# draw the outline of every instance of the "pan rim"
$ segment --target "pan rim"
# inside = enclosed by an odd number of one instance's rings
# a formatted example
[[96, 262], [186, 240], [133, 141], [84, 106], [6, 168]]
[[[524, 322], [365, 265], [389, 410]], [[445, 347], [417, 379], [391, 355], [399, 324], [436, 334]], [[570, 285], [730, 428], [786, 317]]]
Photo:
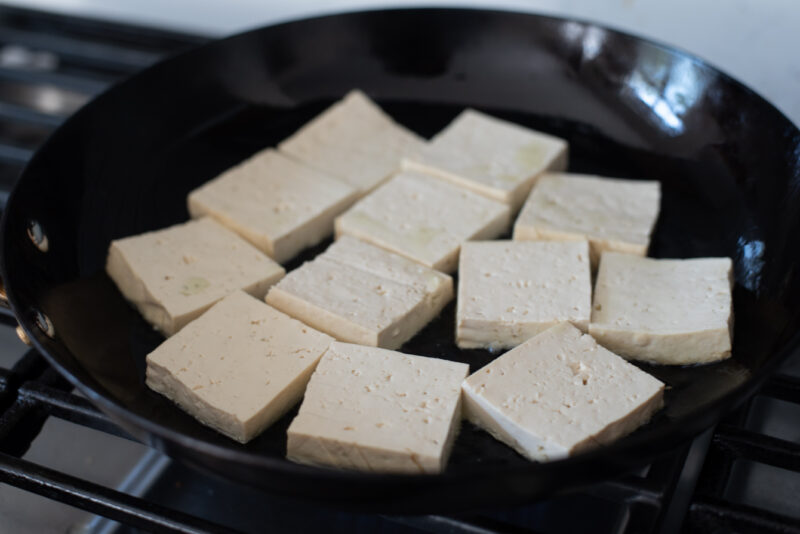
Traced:
[[[665, 450], [671, 445], [684, 442], [687, 434], [696, 435], [751, 396], [781, 362], [800, 349], [800, 331], [790, 336], [768, 361], [739, 385], [720, 397], [676, 421], [672, 421], [655, 431], [651, 430], [629, 436], [609, 445], [570, 457], [546, 463], [531, 463], [522, 467], [472, 466], [465, 472], [409, 475], [359, 472], [307, 466], [293, 463], [286, 459], [208, 442], [190, 437], [129, 410], [82, 369], [76, 374], [46, 347], [50, 341], [36, 326], [34, 318], [25, 311], [23, 300], [17, 293], [13, 280], [9, 280], [6, 259], [9, 245], [6, 237], [9, 223], [9, 207], [14, 205], [16, 194], [32, 163], [48, 152], [49, 148], [72, 123], [80, 121], [87, 111], [122, 86], [155, 69], [168, 68], [171, 63], [234, 39], [283, 27], [334, 18], [360, 16], [369, 14], [416, 13], [422, 15], [437, 12], [467, 12], [479, 14], [497, 13], [541, 19], [558, 23], [576, 23], [588, 28], [598, 28], [618, 36], [644, 43], [673, 54], [677, 54], [710, 71], [735, 85], [768, 109], [775, 113], [800, 136], [800, 131], [784, 113], [758, 93], [704, 59], [680, 48], [584, 19], [498, 9], [434, 7], [361, 10], [327, 13], [312, 17], [295, 18], [218, 39], [170, 56], [115, 84], [96, 96], [70, 117], [43, 143], [25, 167], [10, 194], [0, 224], [0, 274], [5, 283], [8, 299], [15, 316], [39, 353], [92, 402], [116, 423], [122, 422], [145, 432], [149, 444], [164, 451], [163, 444], [176, 445], [223, 461], [258, 467], [280, 474], [305, 477], [309, 480], [334, 479], [338, 482], [351, 482], [401, 480], [447, 480], [453, 482], [470, 482], [490, 474], [501, 476], [510, 473], [529, 475], [567, 465], [577, 466], [591, 463], [604, 456], [635, 450], [647, 443], [660, 442], [659, 449]], [[674, 431], [679, 425], [684, 429], [679, 439]]]

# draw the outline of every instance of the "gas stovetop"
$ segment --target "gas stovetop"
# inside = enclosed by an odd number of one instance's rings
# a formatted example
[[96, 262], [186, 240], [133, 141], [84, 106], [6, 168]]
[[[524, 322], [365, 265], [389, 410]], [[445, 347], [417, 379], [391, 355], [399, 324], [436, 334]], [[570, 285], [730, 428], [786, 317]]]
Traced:
[[[484, 510], [461, 515], [383, 516], [351, 513], [267, 494], [195, 471], [135, 441], [86, 401], [38, 355], [15, 337], [15, 321], [8, 310], [0, 309], [0, 533], [250, 532], [357, 532], [446, 532], [450, 533], [535, 532], [800, 532], [800, 354], [788, 362], [751, 401], [691, 443], [634, 474], [520, 508]], [[0, 6], [0, 206], [27, 161], [52, 130], [80, 106], [114, 82], [166, 56], [207, 41], [202, 37]]]

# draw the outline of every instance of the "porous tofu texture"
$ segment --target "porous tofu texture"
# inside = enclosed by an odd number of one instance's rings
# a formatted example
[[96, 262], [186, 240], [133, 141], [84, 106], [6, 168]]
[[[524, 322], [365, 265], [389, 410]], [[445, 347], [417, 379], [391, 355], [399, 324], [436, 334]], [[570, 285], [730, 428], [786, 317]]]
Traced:
[[242, 443], [249, 441], [298, 402], [317, 363], [333, 339], [291, 318], [243, 292], [237, 291], [220, 301], [200, 317], [193, 321], [147, 356], [146, 384], [155, 391], [167, 397], [202, 423]]
[[283, 268], [237, 235], [209, 218], [202, 218], [160, 230], [112, 241], [106, 263], [106, 271], [126, 299], [131, 302], [150, 323], [168, 337], [212, 306], [217, 301], [237, 290], [243, 290], [261, 299], [270, 287], [286, 274]]
[[592, 316], [589, 331], [602, 345], [627, 358], [666, 364], [682, 364], [705, 363], [726, 359], [731, 355], [733, 315], [732, 292], [733, 277], [731, 260], [727, 258], [655, 259], [610, 252], [602, 255], [595, 288]]
[[660, 208], [660, 183], [656, 181], [643, 181], [625, 180], [586, 175], [558, 173], [546, 173], [539, 178], [517, 219], [514, 228], [514, 240], [589, 240], [593, 266], [596, 266], [603, 251], [621, 252], [645, 256], [649, 247], [650, 239]]
[[555, 460], [601, 445], [607, 444], [631, 432], [649, 420], [654, 412], [663, 406], [664, 384], [596, 343], [594, 339], [568, 323], [561, 323], [532, 338], [469, 376], [463, 385], [465, 417], [530, 460], [539, 461]]
[[457, 267], [459, 250], [463, 242], [473, 239], [491, 239], [507, 231], [510, 224], [510, 212], [507, 206], [431, 176], [415, 173], [405, 172], [397, 175], [366, 197], [359, 201], [335, 221], [336, 236], [350, 235], [411, 259], [423, 265], [445, 272], [453, 272]]
[[456, 343], [461, 348], [511, 348], [562, 321], [570, 321], [585, 331], [588, 327], [591, 311], [591, 280], [588, 245], [586, 241], [562, 242], [537, 242], [492, 241], [464, 243], [461, 251], [456, 319]]
[[304, 322], [343, 341], [393, 349], [399, 347], [432, 320], [453, 297], [453, 283], [451, 277], [351, 237], [345, 236], [331, 245], [325, 252], [291, 272], [267, 294], [267, 303]]
[[466, 364], [385, 350], [335, 342], [324, 356], [312, 377], [297, 416], [288, 429], [287, 457], [296, 462], [377, 472], [436, 473], [443, 471], [460, 424], [460, 386], [469, 371]]
[[235, 232], [279, 263], [286, 262], [302, 250], [318, 243], [333, 233], [333, 219], [352, 204], [359, 195], [355, 189], [343, 182], [270, 149], [266, 149], [191, 192], [187, 201], [190, 214], [195, 218], [208, 215]]
[[400, 167], [402, 158], [416, 153], [424, 144], [424, 140], [409, 130], [395, 122], [362, 92], [354, 90], [278, 145], [280, 151], [308, 165], [330, 174], [346, 182], [363, 195], [384, 181]]
[[490, 198], [507, 204], [515, 214], [524, 201], [538, 176], [547, 170], [556, 171], [566, 171], [568, 155], [568, 143], [562, 139], [535, 131], [516, 124], [498, 119], [467, 108], [415, 155], [403, 159], [404, 169], [430, 173]]

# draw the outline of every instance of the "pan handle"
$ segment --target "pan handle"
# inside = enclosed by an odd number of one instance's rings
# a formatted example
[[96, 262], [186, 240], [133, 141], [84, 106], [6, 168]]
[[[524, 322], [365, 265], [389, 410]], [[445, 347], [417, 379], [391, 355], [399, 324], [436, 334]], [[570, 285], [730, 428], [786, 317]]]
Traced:
[[[14, 319], [17, 323], [16, 332], [18, 336], [26, 345], [31, 346], [32, 342], [26, 333], [19, 324], [17, 319], [12, 310], [9, 302], [2, 277], [0, 277], [0, 314]], [[39, 223], [35, 219], [28, 222], [27, 234], [31, 241], [41, 252], [46, 253], [49, 247], [48, 238], [44, 233]], [[49, 320], [42, 313], [37, 319], [38, 323], [46, 333], [52, 337], [52, 325]], [[4, 203], [0, 208], [0, 210], [6, 209]]]
[[[16, 318], [13, 313], [7, 297], [3, 280], [0, 277], [0, 313], [9, 317], [13, 317], [16, 322]], [[18, 323], [16, 329], [16, 333], [20, 340], [28, 346], [32, 346], [32, 342], [26, 333]]]
[[0, 276], [0, 314], [5, 315], [10, 317], [14, 317], [9, 300], [8, 299], [5, 287], [4, 280]]

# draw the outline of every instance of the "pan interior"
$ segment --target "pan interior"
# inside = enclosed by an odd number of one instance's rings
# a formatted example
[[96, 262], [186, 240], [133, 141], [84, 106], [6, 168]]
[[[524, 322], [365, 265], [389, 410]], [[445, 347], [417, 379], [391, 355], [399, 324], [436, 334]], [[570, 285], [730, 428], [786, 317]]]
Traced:
[[[148, 70], [93, 102], [62, 128], [33, 160], [10, 201], [5, 220], [4, 272], [16, 310], [29, 321], [39, 309], [53, 322], [56, 338], [36, 337], [73, 378], [137, 416], [203, 442], [280, 458], [285, 453], [285, 432], [296, 408], [245, 447], [211, 432], [144, 385], [144, 357], [163, 340], [122, 298], [103, 270], [109, 241], [187, 220], [186, 193], [263, 147], [274, 146], [352, 87], [369, 92], [398, 122], [429, 138], [467, 106], [569, 140], [571, 171], [634, 179], [656, 179], [662, 182], [662, 207], [650, 254], [656, 257], [730, 256], [735, 266], [734, 308], [736, 317], [733, 358], [722, 363], [696, 367], [640, 366], [668, 384], [665, 409], [633, 436], [658, 435], [661, 429], [686, 421], [757, 376], [786, 344], [798, 321], [797, 251], [793, 239], [800, 229], [800, 143], [797, 129], [759, 97], [694, 58], [624, 35], [575, 22], [514, 14], [434, 11], [370, 13], [316, 19], [260, 30], [216, 43]], [[450, 474], [488, 468], [521, 468], [530, 464], [511, 450], [465, 422], [448, 467]], [[454, 304], [401, 349], [405, 352], [467, 362], [473, 371], [497, 356], [486, 351], [457, 349], [454, 343]], [[51, 243], [46, 254], [32, 246], [26, 230], [32, 220], [40, 224]], [[417, 41], [409, 47], [394, 27], [417, 22]], [[328, 245], [324, 243], [290, 261], [289, 270], [312, 258]]]

